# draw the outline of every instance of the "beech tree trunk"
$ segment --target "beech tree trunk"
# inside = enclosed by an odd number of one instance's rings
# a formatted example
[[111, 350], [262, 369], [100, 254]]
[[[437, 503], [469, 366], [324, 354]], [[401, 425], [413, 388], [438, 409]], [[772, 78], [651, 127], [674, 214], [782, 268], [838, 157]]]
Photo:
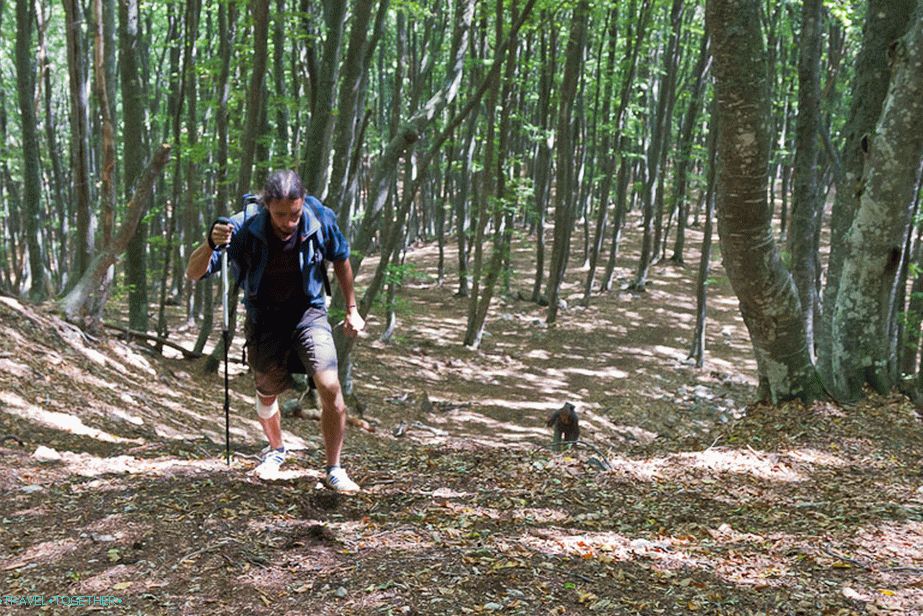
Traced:
[[575, 7], [567, 46], [565, 70], [561, 87], [556, 134], [556, 148], [557, 170], [555, 186], [555, 215], [554, 238], [548, 288], [548, 312], [545, 320], [549, 325], [556, 321], [560, 291], [567, 265], [570, 248], [570, 236], [575, 207], [570, 203], [575, 173], [572, 147], [574, 142], [573, 107], [586, 39], [589, 5], [588, 0], [581, 0]]
[[822, 200], [818, 185], [818, 138], [820, 122], [820, 76], [822, 0], [804, 0], [802, 7], [800, 50], [798, 69], [798, 111], [795, 140], [794, 187], [788, 248], [791, 255], [791, 272], [798, 291], [809, 353], [814, 357], [814, 314], [817, 302], [818, 243], [816, 239], [819, 229]]
[[782, 264], [773, 236], [766, 187], [768, 167], [769, 111], [766, 58], [760, 29], [759, 6], [757, 1], [709, 0], [706, 11], [706, 25], [713, 47], [717, 108], [719, 165], [716, 192], [719, 236], [724, 267], [740, 304], [741, 312], [750, 335], [759, 370], [761, 395], [773, 402], [794, 398], [810, 401], [820, 396], [822, 391], [810, 358], [796, 289], [789, 273]]
[[95, 217], [91, 206], [89, 168], [89, 130], [88, 105], [84, 56], [83, 16], [81, 5], [77, 0], [63, 0], [67, 22], [67, 52], [71, 109], [70, 125], [71, 129], [71, 160], [73, 188], [77, 214], [77, 236], [74, 243], [76, 248], [74, 267], [75, 275], [74, 280], [86, 270], [94, 250], [95, 240]]
[[923, 72], [923, 9], [918, 8], [907, 33], [893, 49], [893, 69], [891, 82], [881, 117], [869, 141], [865, 185], [855, 217], [845, 240], [845, 254], [832, 325], [832, 383], [835, 395], [844, 401], [859, 398], [863, 384], [867, 382], [880, 392], [885, 392], [895, 384], [897, 375], [889, 370], [890, 344], [890, 326], [896, 309], [897, 284], [905, 250], [923, 159]]
[[818, 369], [826, 384], [832, 380], [832, 340], [831, 335], [834, 306], [839, 290], [845, 250], [845, 237], [855, 216], [866, 180], [864, 170], [868, 149], [868, 138], [873, 132], [881, 113], [891, 77], [888, 48], [906, 32], [914, 11], [915, 0], [870, 0], [863, 32], [863, 40], [856, 62], [852, 99], [844, 130], [845, 142], [841, 158], [842, 178], [838, 184], [832, 208], [830, 227], [830, 252], [822, 304], [824, 308], [820, 325], [817, 329]]
[[28, 296], [35, 301], [42, 301], [48, 293], [43, 243], [40, 239], [41, 229], [41, 176], [39, 154], [39, 143], [34, 101], [35, 93], [35, 70], [31, 42], [35, 3], [21, 0], [16, 3], [17, 24], [15, 54], [17, 91], [22, 132], [22, 152], [24, 167], [23, 198], [22, 207], [25, 214], [26, 240], [29, 252], [29, 269], [31, 277]]

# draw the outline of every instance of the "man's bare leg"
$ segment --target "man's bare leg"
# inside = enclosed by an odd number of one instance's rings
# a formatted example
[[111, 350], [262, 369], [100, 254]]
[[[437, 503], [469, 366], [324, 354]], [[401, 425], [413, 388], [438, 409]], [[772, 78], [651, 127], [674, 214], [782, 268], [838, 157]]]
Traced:
[[[272, 416], [266, 419], [258, 416], [259, 421], [268, 440], [271, 448], [278, 449], [283, 446], [281, 427], [281, 414], [277, 412]], [[275, 401], [277, 396], [264, 396], [258, 393], [257, 394], [262, 405], [271, 406]]]
[[325, 448], [327, 467], [339, 466], [345, 430], [346, 420], [346, 407], [338, 379], [337, 370], [326, 370], [314, 373], [313, 378], [322, 404], [321, 427]]

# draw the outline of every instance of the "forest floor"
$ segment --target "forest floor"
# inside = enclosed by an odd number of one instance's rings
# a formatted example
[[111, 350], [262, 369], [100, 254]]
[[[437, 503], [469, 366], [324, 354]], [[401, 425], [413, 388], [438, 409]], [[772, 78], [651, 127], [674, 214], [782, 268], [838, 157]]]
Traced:
[[[418, 246], [406, 256], [417, 275], [402, 288], [398, 329], [390, 343], [379, 342], [383, 318], [370, 318], [368, 335], [357, 344], [355, 382], [371, 430], [350, 428], [343, 462], [365, 491], [343, 498], [319, 487], [322, 458], [315, 419], [283, 418], [288, 446], [298, 448], [279, 481], [262, 483], [251, 475], [263, 439], [254, 415], [252, 379], [238, 364], [231, 364], [233, 464], [224, 465], [223, 380], [201, 372], [201, 363], [152, 355], [144, 344], [113, 337], [87, 339], [44, 307], [0, 296], [0, 476], [6, 495], [0, 505], [0, 585], [6, 614], [33, 611], [10, 604], [28, 596], [117, 597], [116, 614], [187, 614], [707, 614], [923, 614], [923, 424], [920, 412], [902, 397], [873, 397], [846, 409], [830, 403], [755, 406], [755, 363], [735, 299], [719, 266], [714, 268], [704, 369], [685, 361], [694, 323], [697, 254], [689, 249], [685, 268], [666, 261], [653, 267], [647, 292], [595, 295], [591, 308], [576, 308], [584, 273], [573, 259], [564, 291], [569, 305], [553, 328], [544, 326], [545, 309], [514, 298], [531, 290], [533, 244], [516, 238], [510, 294], [495, 300], [483, 343], [477, 352], [462, 347], [467, 300], [455, 297], [455, 278], [435, 284], [436, 246]], [[567, 400], [577, 405], [585, 447], [554, 454], [544, 419]], [[191, 348], [196, 331], [178, 328], [170, 339]], [[621, 263], [633, 263], [637, 253], [629, 245]], [[689, 245], [698, 248], [700, 233], [693, 229]]]

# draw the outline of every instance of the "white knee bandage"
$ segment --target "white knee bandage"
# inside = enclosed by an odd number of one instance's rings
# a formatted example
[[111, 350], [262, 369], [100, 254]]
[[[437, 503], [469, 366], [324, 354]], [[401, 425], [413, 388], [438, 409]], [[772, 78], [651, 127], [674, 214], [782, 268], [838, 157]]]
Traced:
[[264, 405], [259, 393], [257, 391], [256, 402], [256, 410], [259, 417], [263, 419], [270, 419], [279, 412], [278, 398], [274, 398], [272, 405]]

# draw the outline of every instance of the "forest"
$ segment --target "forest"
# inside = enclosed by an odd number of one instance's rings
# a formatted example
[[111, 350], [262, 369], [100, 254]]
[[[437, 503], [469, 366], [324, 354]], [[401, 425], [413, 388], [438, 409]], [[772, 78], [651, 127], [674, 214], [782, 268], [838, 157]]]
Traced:
[[[9, 496], [0, 507], [0, 583], [5, 608], [61, 610], [80, 598], [126, 613], [456, 614], [461, 613], [923, 613], [923, 211], [923, 0], [64, 0], [0, 1], [0, 472]], [[326, 490], [320, 461], [329, 449], [327, 387], [300, 379], [280, 399], [287, 468], [271, 482], [253, 474], [268, 436], [245, 345], [254, 295], [216, 276], [190, 281], [186, 267], [221, 217], [248, 216], [245, 203], [276, 170], [294, 170], [347, 240], [356, 297], [334, 262], [327, 308], [347, 421], [343, 463], [363, 487], [357, 496]], [[357, 338], [346, 334], [353, 318], [367, 326]]]

